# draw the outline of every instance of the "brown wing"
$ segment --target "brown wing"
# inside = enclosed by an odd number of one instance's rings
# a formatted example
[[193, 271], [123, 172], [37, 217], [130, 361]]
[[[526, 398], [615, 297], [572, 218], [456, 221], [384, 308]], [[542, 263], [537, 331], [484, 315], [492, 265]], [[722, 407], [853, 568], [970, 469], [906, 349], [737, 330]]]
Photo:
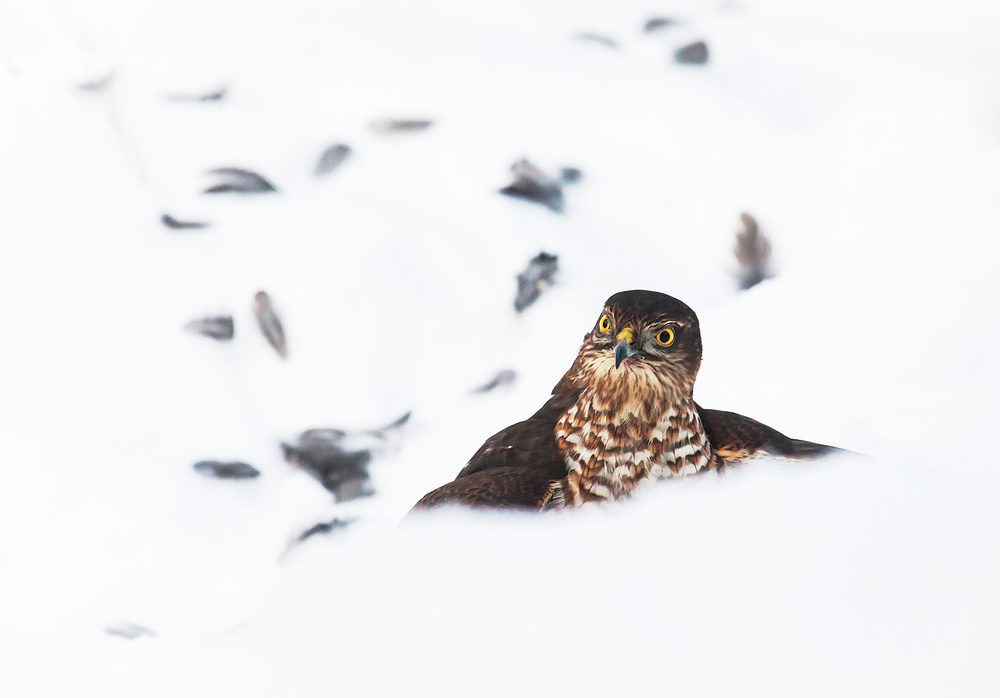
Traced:
[[562, 456], [556, 444], [554, 432], [558, 419], [575, 399], [575, 394], [551, 397], [531, 418], [510, 426], [489, 438], [470, 460], [453, 481], [427, 494], [416, 504], [415, 508], [426, 508], [448, 503], [458, 503], [473, 506], [502, 508], [506, 507], [538, 509], [551, 483], [565, 477], [567, 472]]
[[553, 396], [536, 413], [526, 420], [507, 427], [488, 439], [473, 456], [456, 478], [461, 478], [481, 471], [505, 467], [525, 467], [550, 471], [559, 479], [566, 475], [565, 465], [556, 444], [554, 432], [558, 420], [574, 401], [575, 396]]
[[544, 470], [521, 467], [506, 467], [481, 471], [455, 480], [434, 490], [426, 495], [415, 505], [414, 509], [429, 508], [446, 504], [459, 504], [480, 508], [504, 508], [538, 510], [553, 481], [552, 475]]
[[726, 462], [735, 462], [760, 457], [779, 457], [795, 459], [812, 459], [839, 452], [846, 452], [839, 448], [788, 437], [774, 429], [752, 419], [736, 413], [702, 408], [698, 405], [698, 411], [707, 435], [716, 455]]

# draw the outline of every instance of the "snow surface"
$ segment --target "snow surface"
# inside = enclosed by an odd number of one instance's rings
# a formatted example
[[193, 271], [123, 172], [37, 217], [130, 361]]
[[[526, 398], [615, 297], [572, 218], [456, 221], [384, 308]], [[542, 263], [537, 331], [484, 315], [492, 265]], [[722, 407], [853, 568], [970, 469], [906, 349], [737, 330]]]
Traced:
[[[997, 540], [1000, 529], [996, 394], [1000, 388], [1000, 5], [990, 2], [732, 0], [728, 2], [385, 1], [293, 2], [54, 0], [0, 6], [0, 286], [5, 328], [0, 357], [0, 696], [735, 695], [996, 695], [1000, 690]], [[626, 288], [653, 288], [683, 299], [700, 315], [706, 353], [695, 396], [704, 406], [743, 412], [792, 435], [869, 453], [807, 465], [767, 463], [649, 489], [627, 505], [536, 517], [448, 512], [396, 526], [420, 495], [451, 478], [486, 437], [537, 409], [569, 363], [607, 295]], [[277, 443], [309, 427], [375, 428], [412, 409], [413, 417], [372, 466], [377, 497], [338, 505], [312, 478], [283, 462]], [[583, 181], [567, 188], [565, 215], [498, 195], [515, 160], [525, 156], [549, 172], [579, 166]], [[737, 292], [733, 246], [741, 210], [755, 215], [774, 246], [777, 276], [747, 292]], [[541, 250], [560, 255], [558, 282], [521, 316], [512, 310], [516, 274]], [[272, 180], [279, 195], [204, 197], [208, 169], [247, 166]], [[286, 327], [290, 358], [283, 362], [257, 332], [250, 306], [257, 289], [270, 293]], [[252, 482], [211, 481], [190, 468], [205, 458], [249, 461], [264, 474]], [[182, 331], [189, 319], [232, 312], [237, 337], [223, 344]], [[353, 156], [324, 179], [311, 176], [321, 152], [335, 142], [351, 146]], [[696, 38], [707, 40], [712, 56], [706, 67], [677, 66], [672, 51]], [[368, 124], [383, 118], [432, 118], [422, 133], [378, 134]], [[335, 516], [358, 518], [346, 531], [291, 544], [304, 529]], [[518, 371], [515, 384], [481, 396], [470, 392], [505, 367]], [[161, 214], [212, 223], [205, 231], [168, 231]], [[641, 28], [650, 16], [671, 16], [681, 23], [647, 35]], [[221, 102], [170, 101], [228, 86]], [[586, 32], [608, 35], [619, 49], [576, 38]], [[105, 90], [77, 89], [112, 74]]]

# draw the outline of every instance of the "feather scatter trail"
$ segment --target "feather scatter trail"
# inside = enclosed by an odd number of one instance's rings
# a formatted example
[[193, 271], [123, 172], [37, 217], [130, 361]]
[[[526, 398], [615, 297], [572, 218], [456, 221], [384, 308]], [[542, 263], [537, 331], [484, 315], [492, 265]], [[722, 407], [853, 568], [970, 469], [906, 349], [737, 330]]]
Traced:
[[[1000, 204], [984, 187], [1000, 158], [994, 105], [1000, 17], [975, 0], [946, 6], [878, 0], [863, 5], [762, 0], [652, 8], [647, 1], [460, 3], [246, 3], [218, 0], [192, 14], [191, 3], [52, 0], [0, 4], [0, 295], [11, 340], [0, 344], [0, 461], [7, 463], [0, 488], [0, 599], [0, 696], [401, 696], [427, 684], [438, 694], [674, 695], [998, 695], [999, 572], [988, 554], [1000, 534], [1000, 485], [989, 458], [927, 450], [928, 416], [959, 404], [961, 433], [993, 434], [1000, 318]], [[707, 356], [695, 393], [700, 404], [733, 407], [808, 439], [872, 454], [792, 470], [764, 461], [720, 479], [653, 485], [623, 506], [549, 517], [476, 517], [453, 511], [396, 529], [420, 496], [454, 478], [485, 438], [538, 410], [610, 294], [635, 287], [666, 292], [698, 313]], [[561, 598], [538, 590], [635, 589], [669, 577], [672, 603], [644, 604], [642, 612], [566, 614], [534, 633]], [[578, 647], [656, 647], [656, 660], [605, 674], [551, 671], [580, 664]], [[947, 342], [913, 342], [914, 330], [944, 308]], [[412, 408], [406, 428], [364, 428]], [[740, 652], [708, 653], [721, 636]], [[854, 339], [830, 334], [847, 317]]]

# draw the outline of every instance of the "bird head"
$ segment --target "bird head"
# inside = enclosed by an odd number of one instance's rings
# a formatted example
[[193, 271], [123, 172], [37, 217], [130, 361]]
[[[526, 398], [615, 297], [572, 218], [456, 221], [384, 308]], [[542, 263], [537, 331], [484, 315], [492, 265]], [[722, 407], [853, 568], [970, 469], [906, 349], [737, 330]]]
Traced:
[[697, 316], [688, 306], [673, 297], [653, 291], [634, 290], [619, 292], [608, 299], [592, 331], [586, 335], [577, 360], [572, 370], [574, 383], [589, 384], [601, 391], [615, 393], [629, 399], [660, 397], [673, 401], [691, 396], [702, 356], [702, 346]]

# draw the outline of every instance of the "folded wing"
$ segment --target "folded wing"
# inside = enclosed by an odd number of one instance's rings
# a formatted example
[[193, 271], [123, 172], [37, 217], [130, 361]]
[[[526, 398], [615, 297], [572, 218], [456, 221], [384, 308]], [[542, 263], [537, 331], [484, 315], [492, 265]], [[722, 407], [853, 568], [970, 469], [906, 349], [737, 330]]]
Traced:
[[774, 429], [755, 420], [736, 413], [697, 407], [703, 426], [716, 455], [727, 463], [732, 463], [759, 458], [785, 458], [799, 460], [813, 459], [836, 453], [845, 453], [843, 449], [788, 437]]
[[415, 509], [426, 508], [452, 503], [494, 508], [507, 508], [538, 509], [552, 483], [566, 476], [567, 470], [555, 440], [554, 430], [559, 417], [575, 399], [575, 395], [553, 397], [530, 418], [510, 426], [491, 437], [485, 442], [453, 481], [427, 494], [416, 504]]

